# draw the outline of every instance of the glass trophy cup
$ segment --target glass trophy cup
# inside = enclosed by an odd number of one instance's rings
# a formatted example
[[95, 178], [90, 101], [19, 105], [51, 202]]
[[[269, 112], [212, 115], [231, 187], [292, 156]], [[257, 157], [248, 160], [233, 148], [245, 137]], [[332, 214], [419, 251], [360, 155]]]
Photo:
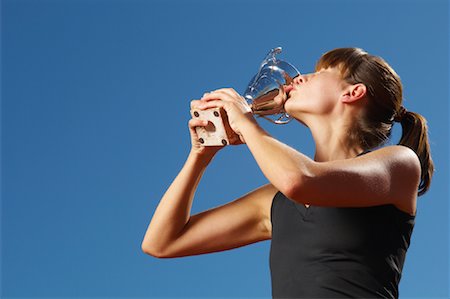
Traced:
[[[285, 124], [293, 119], [284, 111], [284, 104], [287, 98], [286, 86], [290, 85], [295, 77], [301, 74], [292, 64], [285, 61], [277, 59], [276, 55], [282, 52], [282, 47], [278, 47], [269, 51], [269, 52], [261, 64], [259, 70], [250, 81], [243, 95], [244, 99], [248, 102], [253, 114], [258, 117], [261, 117], [275, 124]], [[208, 125], [204, 127], [196, 127], [196, 131], [199, 138], [200, 143], [205, 146], [224, 146], [228, 144], [236, 144], [240, 143], [240, 137], [233, 131], [229, 125], [225, 110], [221, 108], [212, 108], [204, 110], [194, 109], [190, 110], [193, 118], [199, 118], [208, 120]]]

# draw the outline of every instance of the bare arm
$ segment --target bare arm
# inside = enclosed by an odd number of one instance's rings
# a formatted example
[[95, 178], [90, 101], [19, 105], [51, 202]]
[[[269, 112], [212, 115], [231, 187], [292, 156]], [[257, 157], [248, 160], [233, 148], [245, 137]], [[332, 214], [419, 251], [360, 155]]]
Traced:
[[248, 125], [241, 130], [247, 145], [267, 179], [284, 194], [292, 200], [300, 203], [327, 206], [346, 207], [350, 206], [358, 207], [388, 204], [393, 204], [402, 210], [411, 214], [415, 213], [417, 189], [420, 181], [421, 166], [417, 155], [410, 149], [404, 146], [388, 146], [353, 159], [339, 160], [324, 162], [316, 162], [305, 155], [271, 137], [268, 133], [258, 126]]
[[273, 198], [277, 191], [273, 185], [267, 184], [252, 191], [233, 201], [218, 207], [190, 216], [190, 211], [196, 187], [207, 164], [191, 153], [183, 168], [163, 197], [155, 212], [142, 243], [142, 250], [148, 254], [160, 258], [169, 258], [195, 255], [227, 250], [266, 240], [271, 238], [271, 228], [270, 211]]
[[[192, 147], [191, 151], [185, 164], [162, 198], [149, 225], [141, 246], [144, 252], [156, 257], [172, 257], [198, 254], [229, 249], [269, 238], [271, 237], [270, 214], [271, 201], [277, 190], [270, 184], [257, 189], [228, 204], [200, 213], [191, 217], [190, 212], [196, 188], [207, 166], [217, 151], [224, 147], [204, 147], [199, 142], [195, 130], [195, 126], [204, 126], [208, 124], [199, 119], [191, 119], [189, 123]], [[196, 105], [197, 101], [191, 101], [191, 108]]]
[[312, 176], [303, 179], [303, 185], [294, 186], [289, 195], [292, 199], [301, 202], [310, 199], [311, 203], [324, 206], [347, 206], [360, 207], [387, 204], [393, 204], [407, 213], [415, 214], [417, 192], [420, 181], [421, 168], [419, 158], [412, 150], [404, 146], [395, 145], [378, 149], [364, 155], [351, 159], [314, 163], [311, 171]]
[[188, 223], [180, 234], [168, 247], [162, 257], [170, 258], [203, 254], [227, 250], [266, 240], [271, 239], [272, 233], [270, 214], [271, 206], [273, 198], [277, 191], [272, 184], [266, 184], [246, 194], [239, 198], [228, 203], [191, 216]]
[[165, 249], [179, 234], [189, 220], [194, 194], [200, 180], [207, 166], [212, 158], [203, 158], [191, 151], [182, 169], [165, 193], [156, 209], [145, 235], [142, 245], [142, 251], [159, 257]]

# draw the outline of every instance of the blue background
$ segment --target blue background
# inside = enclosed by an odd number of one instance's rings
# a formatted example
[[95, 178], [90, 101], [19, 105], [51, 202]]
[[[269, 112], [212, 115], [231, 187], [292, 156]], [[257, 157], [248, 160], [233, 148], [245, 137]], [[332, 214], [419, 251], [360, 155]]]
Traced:
[[[142, 253], [140, 246], [147, 226], [160, 199], [184, 163], [190, 148], [188, 126], [190, 100], [198, 98], [205, 92], [223, 87], [232, 87], [242, 92], [268, 50], [276, 46], [283, 46], [282, 58], [294, 64], [304, 73], [311, 72], [321, 54], [336, 47], [357, 46], [386, 59], [402, 77], [406, 108], [420, 113], [428, 119], [431, 147], [436, 169], [431, 191], [419, 198], [417, 219], [400, 286], [401, 298], [446, 298], [449, 294], [449, 172], [449, 4], [446, 0], [396, 1], [313, 1], [194, 1], [82, 0], [56, 1], [6, 0], [1, 2], [1, 204], [1, 276], [2, 297], [142, 297], [153, 298], [176, 297], [253, 297], [270, 298], [269, 240], [229, 251], [175, 259], [157, 259]], [[246, 146], [228, 146], [215, 157], [200, 183], [192, 209], [193, 214], [224, 204], [267, 182]], [[315, 147], [308, 129], [295, 122], [277, 127], [260, 118], [259, 123], [273, 136], [312, 157]], [[398, 143], [400, 131], [397, 123], [391, 144]]]

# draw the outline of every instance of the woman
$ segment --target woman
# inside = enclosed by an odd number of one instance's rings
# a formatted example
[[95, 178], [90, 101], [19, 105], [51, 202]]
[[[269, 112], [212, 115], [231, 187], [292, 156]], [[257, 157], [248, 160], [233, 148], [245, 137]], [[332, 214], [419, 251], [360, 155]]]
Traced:
[[[250, 150], [269, 183], [227, 204], [190, 216], [190, 211], [194, 193], [204, 171], [214, 156], [223, 147], [201, 147], [194, 127], [207, 125], [207, 121], [196, 119], [189, 120], [192, 148], [184, 166], [161, 200], [154, 214], [143, 241], [142, 248], [145, 253], [162, 258], [195, 255], [226, 250], [265, 240], [271, 239], [270, 264], [273, 297], [294, 298], [378, 297], [397, 298], [400, 278], [414, 223], [417, 196], [425, 193], [429, 188], [434, 168], [428, 142], [426, 120], [417, 113], [407, 111], [402, 105], [402, 86], [398, 74], [382, 59], [357, 48], [339, 48], [324, 54], [318, 62], [314, 73], [296, 77], [292, 85], [287, 87], [288, 96], [284, 107], [287, 113], [310, 129], [316, 145], [314, 160], [276, 140], [261, 128], [255, 120], [246, 101], [232, 89], [221, 89], [205, 94], [201, 100], [191, 101], [191, 107], [202, 109], [221, 106], [226, 110], [231, 127]], [[394, 122], [400, 122], [403, 130], [399, 145], [381, 147], [390, 137]]]

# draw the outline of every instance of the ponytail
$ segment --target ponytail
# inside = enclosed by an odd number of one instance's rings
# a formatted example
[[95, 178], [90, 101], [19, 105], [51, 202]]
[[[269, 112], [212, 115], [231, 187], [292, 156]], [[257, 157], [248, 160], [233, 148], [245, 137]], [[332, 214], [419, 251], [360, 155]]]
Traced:
[[421, 179], [418, 190], [418, 196], [420, 196], [427, 192], [430, 187], [431, 180], [434, 170], [434, 164], [431, 157], [430, 147], [428, 139], [428, 128], [426, 119], [418, 113], [407, 111], [401, 106], [399, 113], [400, 117], [395, 119], [395, 120], [400, 122], [402, 127], [402, 135], [399, 143], [397, 144], [406, 146], [410, 148], [416, 153], [419, 158], [421, 166]]

